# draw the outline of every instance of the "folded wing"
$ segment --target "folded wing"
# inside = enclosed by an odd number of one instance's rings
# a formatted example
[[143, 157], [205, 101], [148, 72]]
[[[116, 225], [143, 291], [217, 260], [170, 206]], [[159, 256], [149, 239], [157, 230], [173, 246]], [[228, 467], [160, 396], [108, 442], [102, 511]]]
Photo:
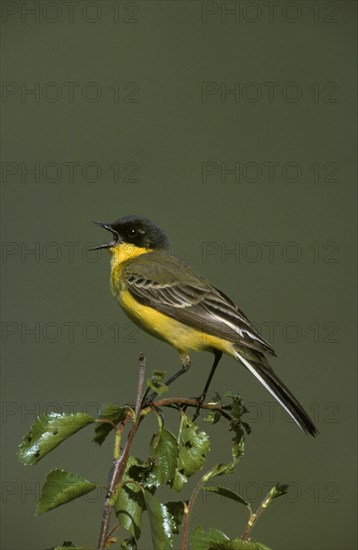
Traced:
[[207, 334], [217, 336], [236, 344], [263, 353], [276, 354], [272, 348], [255, 329], [245, 315], [236, 307], [232, 301], [202, 277], [194, 272], [185, 264], [176, 258], [168, 255], [163, 258], [163, 254], [159, 256], [154, 252], [131, 261], [124, 269], [124, 276], [128, 290], [137, 301]]

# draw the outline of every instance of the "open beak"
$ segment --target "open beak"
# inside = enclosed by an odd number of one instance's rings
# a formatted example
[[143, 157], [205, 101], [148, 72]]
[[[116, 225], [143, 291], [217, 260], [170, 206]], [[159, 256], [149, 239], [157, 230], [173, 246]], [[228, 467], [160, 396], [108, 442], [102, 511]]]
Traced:
[[91, 250], [96, 250], [100, 249], [109, 248], [113, 246], [120, 240], [119, 235], [116, 231], [114, 231], [111, 225], [112, 224], [110, 224], [94, 221], [95, 224], [111, 232], [113, 236], [113, 240], [110, 242], [88, 249]]

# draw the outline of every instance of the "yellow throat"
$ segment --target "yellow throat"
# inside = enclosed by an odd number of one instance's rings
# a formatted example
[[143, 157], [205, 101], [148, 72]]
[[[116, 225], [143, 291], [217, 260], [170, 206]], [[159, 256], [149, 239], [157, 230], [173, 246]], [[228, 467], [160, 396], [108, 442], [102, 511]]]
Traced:
[[111, 288], [113, 295], [118, 297], [121, 290], [120, 280], [121, 274], [123, 268], [125, 263], [129, 260], [146, 253], [151, 252], [151, 249], [146, 248], [138, 247], [132, 244], [124, 243], [120, 243], [110, 248], [109, 249], [112, 255], [111, 262], [111, 276], [110, 280]]

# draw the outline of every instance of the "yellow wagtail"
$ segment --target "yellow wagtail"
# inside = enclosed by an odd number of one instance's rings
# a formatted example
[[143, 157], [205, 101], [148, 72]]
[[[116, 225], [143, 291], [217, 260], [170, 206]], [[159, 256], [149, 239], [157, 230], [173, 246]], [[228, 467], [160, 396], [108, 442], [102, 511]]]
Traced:
[[182, 261], [169, 253], [168, 239], [165, 233], [147, 218], [135, 216], [127, 216], [110, 223], [96, 223], [112, 233], [114, 240], [93, 249], [107, 248], [111, 253], [111, 289], [126, 314], [139, 326], [154, 336], [170, 344], [179, 352], [182, 363], [181, 369], [167, 381], [168, 385], [190, 368], [189, 351], [211, 351], [215, 357], [209, 376], [201, 397], [205, 397], [211, 380], [223, 352], [238, 360], [255, 376], [276, 399], [299, 426], [306, 432], [314, 436], [318, 433], [311, 419], [297, 400], [270, 367], [265, 355], [275, 355], [274, 350], [255, 329], [248, 319], [230, 299]]

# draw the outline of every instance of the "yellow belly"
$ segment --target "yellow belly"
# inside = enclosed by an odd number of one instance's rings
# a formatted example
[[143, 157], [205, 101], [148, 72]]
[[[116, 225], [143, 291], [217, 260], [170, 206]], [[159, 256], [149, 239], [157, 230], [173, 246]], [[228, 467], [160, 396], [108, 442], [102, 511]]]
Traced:
[[119, 299], [121, 306], [125, 312], [136, 324], [149, 333], [173, 346], [180, 352], [201, 351], [217, 349], [229, 354], [233, 355], [231, 351], [232, 344], [220, 338], [206, 334], [189, 326], [187, 326], [164, 314], [157, 311], [152, 308], [138, 303], [125, 288], [119, 294]]
[[112, 254], [111, 287], [113, 295], [117, 298], [124, 312], [141, 328], [157, 338], [169, 343], [181, 353], [187, 353], [192, 350], [197, 351], [211, 350], [216, 349], [228, 354], [234, 356], [232, 344], [219, 337], [209, 335], [182, 323], [150, 307], [141, 304], [136, 301], [129, 292], [122, 281], [121, 275], [123, 267], [126, 261], [149, 251], [148, 250], [135, 247], [131, 245], [120, 245], [110, 249]]

